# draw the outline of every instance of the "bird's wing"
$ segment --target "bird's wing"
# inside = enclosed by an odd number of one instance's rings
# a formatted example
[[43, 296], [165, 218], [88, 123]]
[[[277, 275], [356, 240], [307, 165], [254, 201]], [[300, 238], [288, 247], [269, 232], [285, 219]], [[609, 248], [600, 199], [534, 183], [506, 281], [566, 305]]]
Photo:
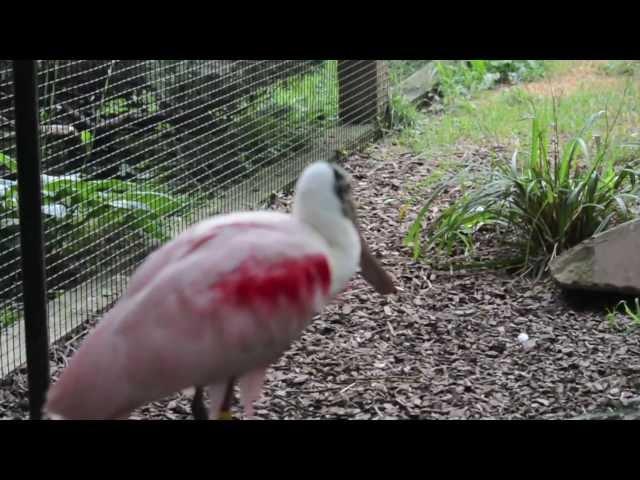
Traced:
[[177, 262], [184, 257], [198, 250], [215, 237], [225, 232], [225, 228], [232, 227], [237, 229], [243, 226], [248, 226], [264, 224], [286, 224], [289, 216], [276, 212], [241, 212], [232, 214], [218, 216], [208, 220], [200, 222], [192, 226], [150, 254], [136, 270], [129, 280], [125, 296], [133, 296], [144, 288], [165, 268]]
[[317, 234], [289, 217], [280, 217], [277, 221], [231, 222], [214, 224], [169, 246], [165, 258], [160, 249], [150, 263], [142, 266], [128, 292], [103, 319], [85, 341], [48, 395], [47, 411], [68, 418], [116, 418], [141, 405], [193, 385], [211, 384], [265, 366], [274, 361], [300, 334], [312, 317], [329, 298], [331, 275], [326, 245]]

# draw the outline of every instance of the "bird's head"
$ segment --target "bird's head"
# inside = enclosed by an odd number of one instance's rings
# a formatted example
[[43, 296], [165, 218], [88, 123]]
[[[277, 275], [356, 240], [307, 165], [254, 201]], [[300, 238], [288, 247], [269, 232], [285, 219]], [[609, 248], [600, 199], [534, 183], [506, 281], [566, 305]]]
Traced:
[[370, 251], [360, 229], [356, 211], [356, 207], [351, 194], [351, 179], [347, 172], [339, 166], [325, 162], [316, 162], [305, 169], [297, 182], [293, 209], [296, 216], [315, 227], [331, 246], [337, 245], [348, 248], [350, 239], [344, 237], [355, 236], [359, 246], [359, 262], [362, 276], [371, 284], [378, 293], [387, 294], [396, 292], [392, 279], [379, 263]]

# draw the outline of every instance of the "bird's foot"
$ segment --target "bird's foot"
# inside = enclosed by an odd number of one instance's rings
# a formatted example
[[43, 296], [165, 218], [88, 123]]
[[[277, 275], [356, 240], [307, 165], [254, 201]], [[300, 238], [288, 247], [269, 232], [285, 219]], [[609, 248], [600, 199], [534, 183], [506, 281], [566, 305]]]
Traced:
[[218, 420], [233, 420], [233, 416], [231, 412], [232, 411], [226, 410], [225, 411], [221, 411], [219, 415]]
[[207, 409], [204, 403], [203, 391], [203, 387], [196, 387], [195, 390], [194, 396], [191, 403], [191, 408], [194, 420], [208, 420], [208, 414]]

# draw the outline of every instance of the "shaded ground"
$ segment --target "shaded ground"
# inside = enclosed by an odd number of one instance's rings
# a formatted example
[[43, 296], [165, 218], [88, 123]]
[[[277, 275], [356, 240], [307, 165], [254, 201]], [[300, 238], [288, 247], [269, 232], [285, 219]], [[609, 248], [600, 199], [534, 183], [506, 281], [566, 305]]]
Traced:
[[[571, 418], [608, 407], [616, 408], [640, 404], [640, 335], [612, 329], [601, 311], [578, 310], [565, 302], [557, 289], [548, 283], [537, 284], [505, 274], [485, 272], [441, 272], [413, 262], [401, 241], [418, 207], [412, 207], [401, 222], [400, 207], [408, 201], [407, 186], [429, 174], [434, 159], [417, 159], [390, 145], [378, 145], [367, 154], [355, 155], [346, 162], [354, 177], [354, 193], [360, 205], [360, 216], [372, 248], [398, 280], [401, 291], [393, 297], [378, 297], [360, 277], [316, 319], [303, 336], [269, 372], [263, 397], [256, 405], [257, 417], [264, 419], [490, 418], [495, 419], [537, 418], [552, 419]], [[26, 418], [25, 375], [17, 374], [6, 380], [0, 391], [0, 418]], [[140, 408], [132, 418], [165, 419], [188, 418], [189, 398], [178, 396]], [[54, 348], [55, 374], [80, 341], [82, 336]], [[536, 345], [527, 350], [516, 340], [520, 332], [527, 332]], [[470, 161], [481, 161], [486, 152], [471, 150]], [[289, 199], [284, 196], [275, 208], [287, 209]]]

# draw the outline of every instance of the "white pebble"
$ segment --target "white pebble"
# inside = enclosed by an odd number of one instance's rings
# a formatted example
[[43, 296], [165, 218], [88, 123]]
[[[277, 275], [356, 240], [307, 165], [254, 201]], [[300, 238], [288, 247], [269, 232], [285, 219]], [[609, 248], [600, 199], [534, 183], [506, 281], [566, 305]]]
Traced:
[[529, 336], [525, 333], [520, 333], [517, 338], [520, 343], [523, 344], [529, 340]]

